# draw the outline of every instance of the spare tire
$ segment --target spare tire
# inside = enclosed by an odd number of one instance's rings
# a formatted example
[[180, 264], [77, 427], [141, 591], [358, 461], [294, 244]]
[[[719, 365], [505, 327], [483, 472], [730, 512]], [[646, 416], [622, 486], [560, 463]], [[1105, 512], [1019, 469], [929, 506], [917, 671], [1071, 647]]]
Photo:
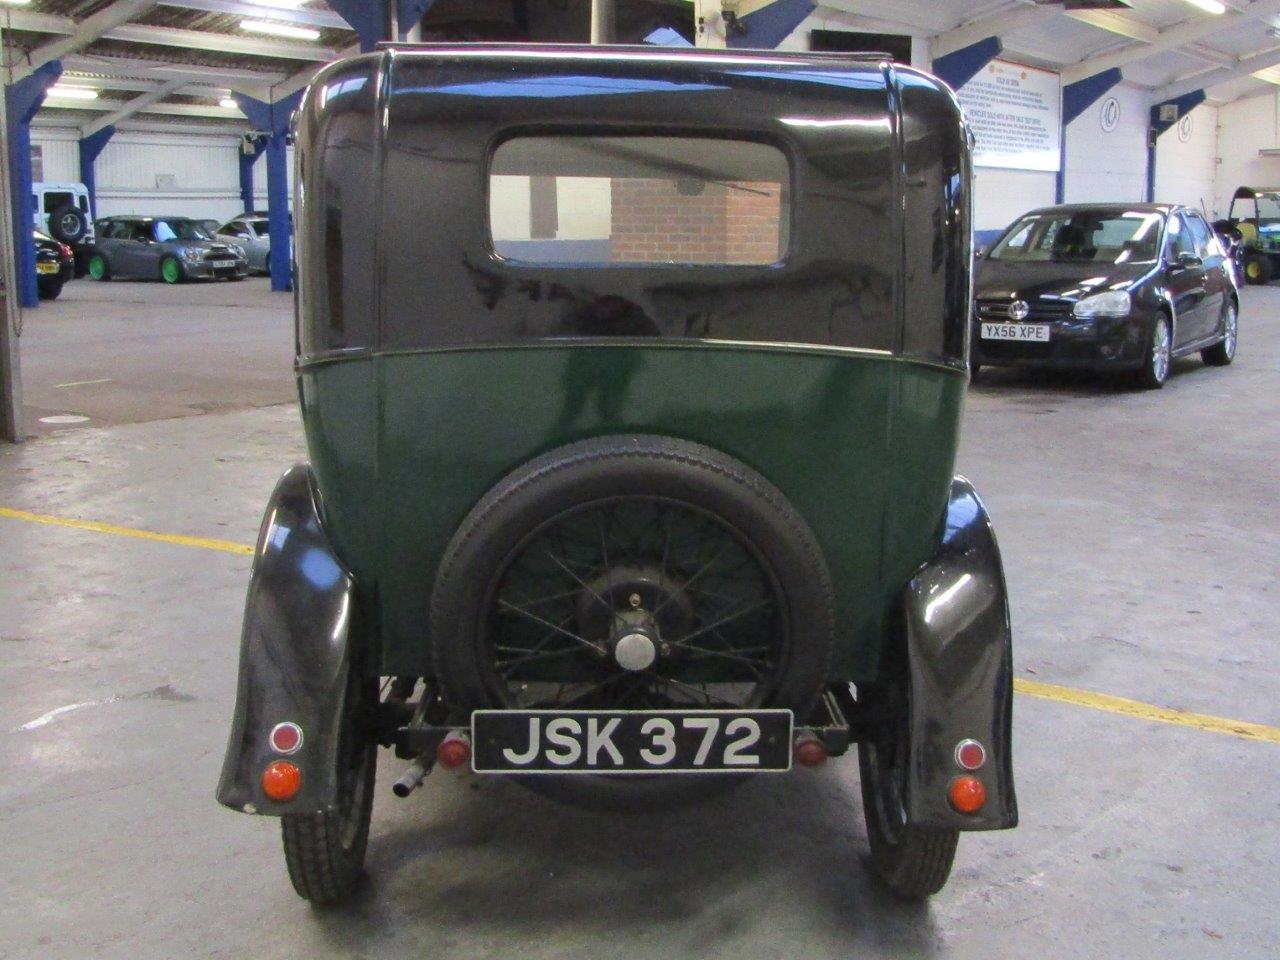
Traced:
[[49, 216], [49, 232], [55, 239], [68, 244], [75, 244], [84, 238], [88, 230], [88, 221], [86, 215], [72, 203], [65, 203], [54, 209]]
[[[489, 491], [463, 520], [443, 555], [434, 586], [429, 623], [436, 673], [446, 700], [453, 709], [698, 709], [791, 708], [802, 720], [825, 686], [834, 638], [833, 590], [824, 559], [809, 526], [778, 489], [748, 466], [706, 446], [659, 436], [609, 436], [575, 443], [546, 453], [512, 472]], [[633, 778], [589, 777], [615, 793], [637, 797]], [[611, 804], [610, 796], [565, 795], [564, 799]], [[537, 777], [529, 785], [552, 791], [551, 778]]]

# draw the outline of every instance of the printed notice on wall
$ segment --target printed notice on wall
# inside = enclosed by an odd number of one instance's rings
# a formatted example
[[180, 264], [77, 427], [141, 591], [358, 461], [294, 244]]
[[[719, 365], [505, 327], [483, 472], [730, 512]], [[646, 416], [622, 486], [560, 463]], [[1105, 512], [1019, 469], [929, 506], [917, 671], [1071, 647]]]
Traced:
[[976, 139], [974, 164], [980, 166], [1056, 172], [1060, 168], [1061, 96], [1060, 77], [1058, 73], [995, 59], [959, 89], [958, 97]]

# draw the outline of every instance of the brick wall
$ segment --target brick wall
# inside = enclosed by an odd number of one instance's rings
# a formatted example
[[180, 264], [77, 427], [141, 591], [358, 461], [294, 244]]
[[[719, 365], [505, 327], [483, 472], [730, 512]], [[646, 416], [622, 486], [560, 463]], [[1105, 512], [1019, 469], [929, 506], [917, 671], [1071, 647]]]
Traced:
[[613, 179], [612, 184], [612, 259], [616, 262], [755, 263], [771, 263], [779, 257], [780, 187], [772, 183], [735, 184], [735, 189], [709, 182], [695, 195], [682, 194], [674, 181], [647, 179]]

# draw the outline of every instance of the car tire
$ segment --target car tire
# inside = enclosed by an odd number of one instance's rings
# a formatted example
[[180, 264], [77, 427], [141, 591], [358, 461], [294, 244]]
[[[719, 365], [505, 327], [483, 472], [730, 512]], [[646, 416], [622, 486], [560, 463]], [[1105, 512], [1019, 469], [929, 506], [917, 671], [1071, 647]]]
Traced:
[[38, 295], [40, 300], [51, 301], [57, 299], [64, 287], [64, 280], [60, 277], [51, 277], [47, 279], [43, 279], [38, 282]]
[[181, 264], [176, 257], [166, 256], [160, 261], [160, 278], [167, 284], [174, 285], [182, 282], [185, 278], [185, 272]]
[[67, 203], [59, 206], [50, 213], [48, 218], [49, 234], [57, 240], [73, 246], [84, 238], [88, 230], [88, 220], [84, 212], [73, 204]]
[[281, 817], [282, 842], [290, 881], [299, 896], [320, 906], [342, 901], [355, 890], [362, 876], [370, 826], [376, 775], [377, 745], [360, 726], [365, 704], [379, 695], [375, 681], [351, 684], [358, 695], [348, 697], [339, 749], [338, 799], [333, 809], [313, 814], [286, 814]]
[[96, 281], [108, 281], [111, 277], [111, 271], [109, 263], [105, 256], [100, 253], [95, 253], [89, 258], [87, 272], [90, 277]]
[[1223, 339], [1212, 346], [1201, 351], [1202, 360], [1207, 366], [1226, 366], [1232, 363], [1236, 349], [1238, 330], [1238, 307], [1234, 301], [1229, 300], [1224, 311], [1223, 322]]
[[[502, 601], [498, 586], [508, 583], [525, 548], [569, 518], [590, 516], [591, 511], [648, 507], [656, 511], [650, 525], [640, 524], [640, 540], [666, 517], [668, 539], [685, 508], [707, 525], [700, 536], [725, 537], [718, 551], [730, 549], [760, 566], [759, 587], [774, 611], [769, 627], [777, 627], [778, 647], [768, 653], [769, 673], [751, 683], [751, 706], [791, 708], [802, 721], [824, 687], [834, 643], [834, 597], [829, 574], [814, 534], [779, 490], [748, 466], [707, 446], [660, 436], [606, 436], [571, 444], [535, 458], [498, 482], [465, 517], [445, 551], [434, 583], [428, 629], [437, 673], [448, 706], [464, 715], [477, 708], [510, 708], [512, 686], [488, 651]], [[710, 789], [740, 780], [736, 777], [615, 777], [601, 776], [520, 778], [527, 786], [580, 805], [608, 809], [701, 798]], [[638, 545], [629, 556], [601, 545], [604, 567], [591, 560], [576, 560], [582, 575], [570, 574], [586, 593], [569, 604], [600, 597], [586, 582], [604, 578], [599, 591], [616, 590], [614, 575], [645, 568]], [[692, 578], [679, 557], [668, 563], [665, 546], [660, 567], [649, 579], [670, 576], [669, 602], [690, 605], [690, 627], [726, 613], [687, 595]], [[652, 678], [640, 708], [661, 707], [683, 681], [663, 679], [679, 669], [665, 667], [674, 661], [653, 660], [651, 667], [618, 677]], [[610, 677], [615, 665], [606, 657], [599, 666]], [[578, 617], [572, 628], [594, 638]], [[578, 708], [610, 705], [579, 699]], [[613, 709], [628, 709], [626, 700]]]
[[885, 711], [890, 717], [858, 745], [861, 791], [873, 873], [893, 895], [905, 900], [920, 900], [940, 891], [949, 878], [959, 837], [958, 829], [920, 826], [906, 822], [905, 793], [909, 707], [905, 699], [900, 698]]
[[1241, 271], [1246, 283], [1252, 285], [1265, 285], [1272, 279], [1273, 271], [1273, 265], [1270, 257], [1265, 254], [1247, 251], [1244, 257]]
[[1144, 355], [1143, 363], [1137, 374], [1137, 382], [1143, 389], [1161, 389], [1167, 381], [1172, 365], [1172, 328], [1170, 318], [1162, 313], [1157, 315], [1152, 327]]

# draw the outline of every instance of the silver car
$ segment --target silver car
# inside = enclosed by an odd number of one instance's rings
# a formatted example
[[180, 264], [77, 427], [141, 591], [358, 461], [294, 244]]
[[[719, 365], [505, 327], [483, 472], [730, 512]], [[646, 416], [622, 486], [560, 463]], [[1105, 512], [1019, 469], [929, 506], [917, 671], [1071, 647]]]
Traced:
[[217, 239], [239, 245], [245, 250], [250, 269], [264, 273], [270, 273], [269, 261], [270, 249], [269, 222], [267, 217], [251, 214], [246, 214], [235, 218], [220, 227], [216, 233]]
[[196, 221], [182, 217], [152, 217], [116, 216], [97, 221], [97, 239], [89, 260], [88, 273], [96, 280], [105, 280], [115, 276], [155, 278], [174, 284], [190, 279], [223, 277], [233, 280], [243, 279], [249, 272], [244, 250], [237, 244], [218, 241]]

